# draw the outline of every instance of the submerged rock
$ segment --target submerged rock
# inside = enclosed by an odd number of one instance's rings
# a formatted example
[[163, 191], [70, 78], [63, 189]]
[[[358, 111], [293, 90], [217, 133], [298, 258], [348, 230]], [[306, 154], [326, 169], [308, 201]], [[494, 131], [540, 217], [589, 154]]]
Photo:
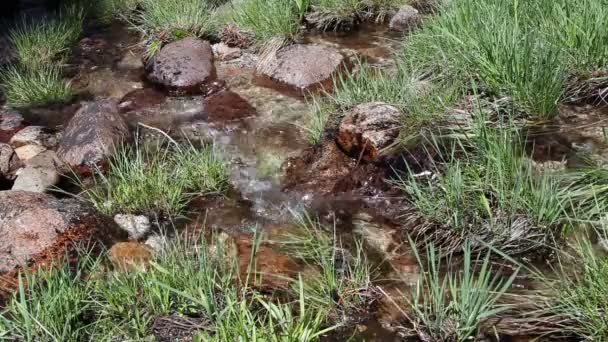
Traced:
[[399, 9], [399, 10], [391, 19], [389, 24], [389, 28], [394, 31], [408, 31], [414, 28], [420, 24], [421, 20], [421, 16], [418, 10], [413, 7], [409, 5], [405, 5]]
[[188, 37], [181, 40], [170, 43], [163, 47], [146, 65], [146, 71], [148, 80], [172, 92], [179, 94], [198, 94], [206, 92], [205, 87], [211, 83], [217, 78], [212, 48], [209, 43], [192, 37]]
[[151, 227], [150, 220], [145, 216], [141, 215], [119, 214], [114, 216], [114, 220], [118, 225], [122, 229], [126, 231], [129, 235], [129, 239], [133, 240], [137, 240], [145, 236], [149, 232]]
[[329, 88], [332, 83], [332, 77], [341, 71], [346, 68], [346, 59], [337, 49], [327, 46], [319, 44], [296, 44], [280, 49], [276, 54], [272, 54], [261, 60], [257, 67], [257, 73], [268, 78], [272, 81], [299, 91], [314, 90], [323, 87]]
[[144, 269], [147, 267], [153, 256], [153, 250], [148, 246], [142, 243], [134, 242], [118, 242], [112, 246], [108, 252], [108, 257], [115, 269], [125, 272], [136, 269]]
[[64, 256], [65, 250], [72, 247], [74, 242], [99, 241], [106, 243], [112, 240], [124, 238], [124, 233], [108, 218], [102, 215], [90, 206], [74, 199], [57, 199], [47, 194], [19, 191], [1, 191], [0, 196], [0, 272], [7, 272], [18, 266], [25, 266], [39, 258]]
[[230, 47], [225, 43], [221, 42], [213, 45], [212, 46], [213, 51], [216, 58], [221, 61], [226, 61], [238, 58], [242, 55], [242, 50], [237, 47]]
[[86, 104], [75, 114], [68, 124], [61, 142], [57, 153], [60, 159], [70, 166], [76, 168], [83, 167], [88, 168], [95, 164], [99, 164], [112, 155], [117, 145], [129, 139], [130, 133], [128, 126], [124, 118], [118, 111], [117, 104], [115, 100], [108, 99]]
[[336, 140], [340, 147], [351, 157], [370, 162], [375, 162], [379, 160], [384, 149], [388, 147], [392, 144], [399, 133], [400, 121], [400, 111], [396, 108], [384, 103], [376, 102], [372, 103], [361, 104], [355, 107], [343, 118], [340, 124]]

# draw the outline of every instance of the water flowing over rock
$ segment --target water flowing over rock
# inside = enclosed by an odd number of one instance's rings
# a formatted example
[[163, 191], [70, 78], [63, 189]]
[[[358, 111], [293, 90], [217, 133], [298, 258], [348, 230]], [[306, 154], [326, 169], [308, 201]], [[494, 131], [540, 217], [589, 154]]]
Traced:
[[176, 94], [198, 94], [206, 92], [205, 87], [215, 81], [217, 77], [214, 62], [213, 51], [209, 43], [192, 37], [188, 37], [181, 40], [170, 43], [163, 47], [146, 65], [147, 78], [152, 82]]
[[408, 31], [414, 28], [420, 24], [421, 20], [421, 16], [418, 10], [411, 6], [407, 5], [401, 7], [397, 13], [392, 17], [389, 24], [389, 28], [394, 31]]
[[0, 272], [7, 272], [18, 266], [25, 266], [38, 258], [55, 257], [60, 257], [64, 255], [66, 249], [71, 247], [73, 242], [99, 241], [106, 243], [112, 240], [125, 238], [125, 234], [108, 218], [102, 215], [91, 207], [75, 199], [57, 199], [49, 195], [37, 193], [18, 191], [1, 191], [0, 196]]
[[57, 154], [68, 165], [75, 168], [84, 167], [86, 168], [100, 163], [113, 154], [115, 146], [129, 139], [130, 133], [128, 126], [123, 116], [119, 113], [116, 100], [100, 100], [100, 101], [89, 103], [83, 106], [74, 116], [70, 121], [66, 129]]
[[362, 104], [355, 107], [341, 120], [336, 140], [340, 147], [351, 157], [370, 162], [375, 162], [379, 160], [384, 149], [388, 147], [392, 144], [399, 133], [400, 117], [400, 112], [397, 108], [383, 103], [378, 102]]
[[289, 87], [299, 91], [303, 91], [312, 90], [323, 87], [329, 88], [332, 84], [332, 77], [342, 70], [346, 68], [346, 61], [344, 57], [337, 49], [327, 46], [319, 44], [296, 44], [281, 49], [275, 54], [270, 54], [261, 60], [257, 68], [258, 73], [283, 86]]

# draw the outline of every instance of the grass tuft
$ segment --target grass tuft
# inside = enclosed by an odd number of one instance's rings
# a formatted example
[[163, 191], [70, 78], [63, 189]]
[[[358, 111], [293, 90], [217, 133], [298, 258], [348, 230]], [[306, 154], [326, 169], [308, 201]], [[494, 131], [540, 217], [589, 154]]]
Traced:
[[80, 180], [76, 180], [84, 188], [82, 196], [93, 203], [99, 210], [107, 214], [115, 214], [119, 212], [138, 213], [148, 213], [159, 209], [163, 214], [173, 217], [185, 214], [187, 205], [196, 195], [207, 194], [218, 194], [226, 190], [228, 177], [226, 167], [213, 148], [207, 147], [197, 148], [191, 145], [181, 146], [176, 148], [157, 145], [156, 146], [144, 145], [137, 145], [133, 148], [125, 147], [120, 147], [109, 163], [107, 172], [98, 171], [95, 177], [95, 184], [88, 189]]
[[301, 22], [308, 7], [308, 0], [237, 0], [232, 3], [232, 19], [240, 28], [254, 33], [256, 42], [260, 45], [279, 39], [280, 40], [294, 41], [301, 31]]
[[7, 104], [13, 107], [24, 107], [44, 105], [69, 102], [73, 98], [75, 94], [70, 82], [63, 79], [60, 68], [53, 66], [46, 66], [34, 69], [28, 68], [23, 68], [11, 66], [0, 72], [0, 81], [3, 86]]

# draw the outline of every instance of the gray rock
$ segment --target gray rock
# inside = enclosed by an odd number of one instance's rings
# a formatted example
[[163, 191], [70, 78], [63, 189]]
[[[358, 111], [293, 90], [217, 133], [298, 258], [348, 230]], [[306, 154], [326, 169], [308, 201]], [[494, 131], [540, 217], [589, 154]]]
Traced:
[[166, 238], [160, 235], [153, 235], [149, 237], [145, 240], [145, 245], [149, 246], [154, 252], [159, 253], [163, 251], [167, 245], [167, 241]]
[[86, 204], [74, 199], [58, 199], [46, 194], [18, 191], [1, 191], [0, 196], [0, 272], [7, 272], [18, 266], [25, 266], [38, 257], [63, 257], [66, 249], [73, 248], [74, 243], [99, 241], [106, 243], [125, 238], [126, 234], [118, 228], [112, 220], [102, 215]]
[[130, 132], [127, 124], [123, 116], [118, 111], [116, 100], [109, 99], [89, 103], [83, 106], [74, 116], [68, 124], [65, 130], [64, 135], [57, 152], [58, 157], [68, 165], [77, 168], [90, 168], [91, 166], [102, 162], [114, 153], [115, 147], [130, 138]]
[[151, 229], [151, 225], [148, 217], [141, 215], [119, 214], [114, 216], [114, 220], [118, 225], [119, 227], [127, 232], [130, 240], [138, 240], [144, 237]]
[[321, 87], [331, 87], [332, 77], [347, 67], [344, 56], [338, 50], [331, 47], [319, 44], [296, 44], [281, 49], [276, 54], [272, 54], [260, 61], [257, 67], [257, 71], [259, 74], [267, 77], [274, 81], [300, 91], [312, 90]]
[[214, 64], [214, 58], [212, 49], [209, 43], [193, 37], [189, 37], [181, 40], [170, 43], [163, 47], [146, 65], [146, 71], [148, 80], [161, 86], [173, 93], [182, 94], [198, 94], [206, 92], [206, 87], [216, 80], [217, 76]]
[[12, 190], [17, 191], [23, 191], [43, 193], [59, 183], [60, 177], [59, 173], [53, 168], [46, 168], [27, 166], [26, 167], [17, 171], [17, 177], [13, 185]]
[[385, 103], [376, 102], [358, 105], [345, 115], [339, 126], [336, 141], [345, 152], [352, 157], [370, 162], [378, 161], [384, 150], [392, 144], [399, 133], [401, 112], [398, 109]]
[[55, 148], [58, 144], [60, 137], [49, 129], [45, 127], [41, 126], [29, 126], [20, 130], [12, 137], [10, 141], [11, 145], [15, 147], [19, 147], [27, 145], [39, 145], [48, 148]]
[[408, 5], [405, 5], [399, 9], [399, 10], [391, 19], [389, 24], [389, 28], [394, 31], [408, 31], [416, 27], [420, 24], [421, 20], [421, 16], [418, 10], [413, 7]]
[[7, 144], [0, 143], [0, 178], [12, 179], [11, 173], [17, 169], [20, 164], [20, 160], [11, 146]]

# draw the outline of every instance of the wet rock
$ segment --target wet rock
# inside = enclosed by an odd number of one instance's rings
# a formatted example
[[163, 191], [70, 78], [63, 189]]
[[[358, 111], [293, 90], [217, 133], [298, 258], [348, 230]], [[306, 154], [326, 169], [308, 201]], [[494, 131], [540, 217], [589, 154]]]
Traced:
[[242, 50], [237, 47], [231, 47], [224, 43], [222, 42], [212, 45], [213, 52], [215, 57], [220, 61], [226, 61], [238, 58], [242, 55]]
[[173, 42], [164, 46], [158, 54], [148, 62], [146, 66], [147, 78], [152, 82], [159, 85], [173, 93], [182, 94], [199, 94], [205, 92], [205, 88], [217, 78], [212, 49], [209, 43], [192, 37], [188, 37], [178, 41]]
[[246, 100], [236, 93], [228, 90], [223, 90], [204, 99], [205, 112], [209, 121], [216, 122], [224, 122], [238, 120], [247, 117], [256, 116], [256, 109]]
[[116, 68], [119, 70], [129, 71], [142, 69], [144, 66], [140, 56], [132, 51], [127, 51], [120, 61], [116, 64]]
[[151, 88], [145, 88], [143, 89], [137, 89], [130, 92], [125, 95], [119, 102], [118, 106], [121, 112], [123, 113], [140, 110], [144, 108], [150, 108], [160, 104], [165, 101], [165, 95], [161, 92], [155, 89]]
[[38, 145], [24, 145], [26, 146], [22, 146], [15, 149], [15, 152], [19, 158], [23, 161], [26, 161], [34, 157], [47, 150], [45, 147]]
[[399, 10], [391, 19], [389, 24], [389, 28], [394, 31], [408, 31], [414, 28], [420, 24], [421, 20], [421, 16], [418, 10], [413, 7], [409, 5], [405, 5], [399, 9]]
[[144, 237], [150, 230], [151, 226], [149, 218], [145, 216], [141, 215], [118, 214], [114, 216], [114, 220], [118, 225], [119, 227], [127, 232], [130, 240], [138, 240]]
[[123, 238], [125, 234], [108, 218], [102, 215], [89, 206], [74, 199], [58, 199], [46, 194], [18, 191], [1, 191], [0, 196], [0, 272], [7, 272], [18, 266], [24, 266], [40, 258], [64, 256], [66, 249], [73, 247], [75, 242], [87, 242], [100, 241], [104, 243]]
[[261, 60], [257, 67], [257, 73], [266, 77], [272, 81], [299, 91], [315, 90], [323, 87], [327, 88], [331, 87], [332, 81], [332, 77], [347, 67], [344, 56], [336, 49], [325, 45], [317, 44], [296, 44], [280, 49], [276, 54], [272, 54]]
[[23, 116], [19, 113], [15, 111], [7, 109], [0, 109], [0, 142], [8, 142], [15, 133], [21, 129], [24, 125], [24, 120]]
[[7, 144], [0, 143], [0, 178], [8, 179], [12, 179], [12, 172], [18, 168], [20, 164], [20, 160], [11, 146]]
[[22, 129], [15, 134], [10, 140], [11, 145], [15, 147], [19, 147], [27, 145], [39, 145], [49, 149], [55, 148], [58, 144], [60, 140], [60, 135], [45, 127], [41, 126], [29, 126]]
[[357, 106], [347, 113], [340, 123], [336, 140], [340, 147], [351, 157], [370, 162], [378, 162], [384, 149], [388, 147], [392, 144], [399, 133], [400, 121], [400, 112], [397, 108], [383, 103], [378, 102], [362, 104]]
[[112, 246], [108, 252], [108, 257], [115, 269], [125, 272], [133, 270], [146, 269], [153, 256], [153, 252], [151, 248], [143, 243], [133, 242], [118, 242]]
[[58, 156], [71, 167], [83, 167], [87, 168], [95, 164], [99, 164], [113, 154], [116, 145], [124, 142], [130, 138], [130, 132], [127, 124], [123, 116], [119, 113], [116, 101], [112, 100], [101, 100], [84, 105], [74, 116], [67, 125], [64, 135], [57, 152]]

